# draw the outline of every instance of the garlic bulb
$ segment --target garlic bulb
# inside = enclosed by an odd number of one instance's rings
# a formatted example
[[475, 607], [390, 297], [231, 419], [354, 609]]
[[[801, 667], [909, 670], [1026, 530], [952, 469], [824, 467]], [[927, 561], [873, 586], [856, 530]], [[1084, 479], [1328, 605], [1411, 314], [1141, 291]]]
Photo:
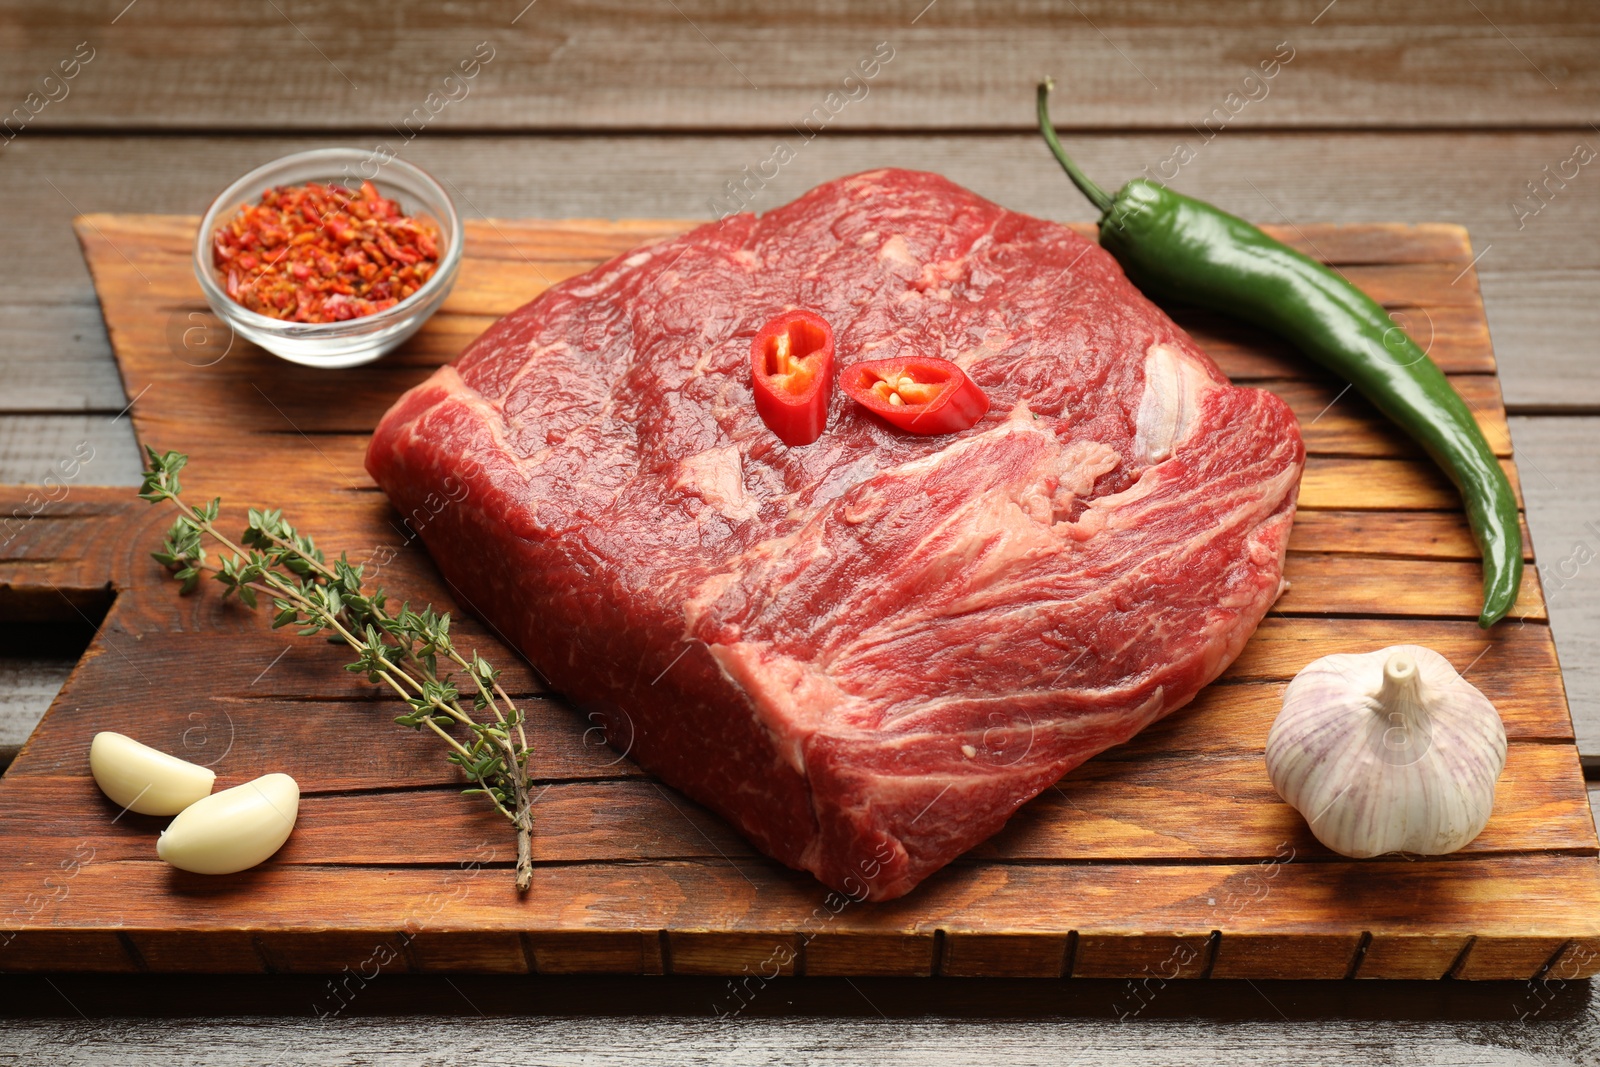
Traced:
[[116, 732], [101, 731], [93, 738], [90, 750], [90, 768], [95, 781], [108, 798], [125, 809], [141, 814], [163, 816], [175, 815], [211, 792], [216, 774], [209, 769], [177, 758]]
[[1443, 656], [1422, 646], [1398, 645], [1370, 653], [1329, 655], [1310, 663], [1290, 683], [1266, 744], [1268, 775], [1279, 794], [1305, 817], [1315, 837], [1329, 848], [1348, 857], [1367, 858], [1395, 851], [1438, 856], [1462, 848], [1479, 834], [1489, 819], [1497, 780], [1506, 763], [1507, 741], [1500, 715], [1483, 694], [1459, 676]]
[[157, 856], [180, 869], [201, 874], [227, 874], [244, 870], [267, 860], [284, 844], [294, 826], [298, 814], [299, 788], [294, 779], [287, 774], [273, 773], [206, 797], [183, 810], [157, 841]]

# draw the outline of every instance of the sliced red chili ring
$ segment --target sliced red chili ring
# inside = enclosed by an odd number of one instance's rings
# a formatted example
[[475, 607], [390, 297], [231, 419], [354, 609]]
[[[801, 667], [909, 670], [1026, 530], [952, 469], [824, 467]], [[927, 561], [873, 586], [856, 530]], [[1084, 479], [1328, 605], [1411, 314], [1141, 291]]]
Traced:
[[794, 310], [772, 319], [758, 332], [751, 345], [752, 387], [756, 408], [766, 425], [790, 447], [814, 443], [826, 427], [833, 383], [834, 341], [830, 324], [811, 311]]
[[898, 428], [920, 434], [942, 434], [967, 429], [977, 423], [989, 409], [989, 401], [985, 393], [953, 362], [934, 356], [859, 362], [844, 368], [840, 376], [841, 388], [856, 401]]

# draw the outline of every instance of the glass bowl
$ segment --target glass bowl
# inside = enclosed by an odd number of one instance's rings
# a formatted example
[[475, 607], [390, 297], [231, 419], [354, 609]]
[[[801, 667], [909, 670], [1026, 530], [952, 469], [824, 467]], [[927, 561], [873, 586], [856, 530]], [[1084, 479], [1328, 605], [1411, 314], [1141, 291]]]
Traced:
[[[344, 368], [377, 360], [413, 335], [444, 301], [455, 281], [463, 251], [462, 226], [449, 195], [428, 173], [397, 158], [378, 167], [372, 150], [331, 147], [284, 156], [251, 171], [224, 190], [209, 207], [201, 223], [194, 246], [194, 269], [209, 306], [236, 334], [289, 361], [313, 367]], [[416, 292], [390, 308], [365, 316], [333, 323], [287, 322], [251, 311], [229, 297], [212, 261], [212, 235], [217, 227], [245, 203], [257, 204], [266, 188], [315, 181], [359, 188], [360, 180], [375, 168], [379, 173], [370, 179], [382, 195], [398, 201], [404, 215], [428, 217], [439, 229], [440, 260], [433, 276]]]

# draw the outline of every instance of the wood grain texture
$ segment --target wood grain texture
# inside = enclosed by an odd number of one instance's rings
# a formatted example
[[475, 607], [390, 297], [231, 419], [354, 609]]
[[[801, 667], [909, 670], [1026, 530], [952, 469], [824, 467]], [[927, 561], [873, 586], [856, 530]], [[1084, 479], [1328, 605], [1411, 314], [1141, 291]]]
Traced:
[[1531, 516], [1537, 520], [1536, 546], [1539, 550], [1542, 585], [1550, 592], [1548, 609], [1562, 661], [1579, 742], [1587, 756], [1600, 755], [1600, 418], [1525, 418], [1518, 418], [1512, 431], [1519, 447], [1539, 456], [1526, 485]]
[[68, 659], [10, 656], [0, 660], [0, 774], [10, 764], [60, 689], [76, 661]]
[[130, 421], [125, 417], [115, 422], [100, 413], [26, 419], [0, 418], [0, 481], [36, 485], [137, 485], [140, 469]]
[[[0, 414], [73, 410], [116, 411], [125, 403], [97, 305], [88, 304], [53, 304], [24, 306], [0, 304], [0, 349], [6, 368], [5, 389], [0, 395]], [[26, 481], [20, 477], [9, 477], [4, 481]]]
[[[1261, 748], [1271, 715], [1266, 715], [1247, 745], [1224, 752], [1163, 751], [1146, 742], [1081, 767], [1027, 806], [1003, 831], [956, 862], [960, 864], [1161, 861], [1262, 862], [1281, 855], [1306, 863], [1338, 860], [1312, 838], [1298, 815], [1279, 801], [1265, 777]], [[541, 766], [534, 861], [541, 864], [671, 862], [760, 862], [759, 854], [722, 821], [646, 778], [564, 781], [547, 779]], [[309, 758], [297, 766], [279, 766], [305, 784], [295, 835], [273, 862], [293, 866], [382, 866], [396, 863], [394, 816], [400, 810], [415, 841], [404, 851], [405, 862], [448, 867], [461, 858], [464, 842], [501, 844], [501, 822], [478, 801], [461, 795], [455, 781], [424, 788], [370, 785], [359, 793], [336, 792]], [[1494, 822], [1459, 856], [1486, 856], [1547, 851], [1591, 854], [1592, 817], [1573, 748], [1565, 745], [1514, 744], [1497, 791]], [[72, 777], [17, 775], [17, 783], [0, 792], [15, 835], [26, 835], [31, 851], [68, 856], [90, 827], [119, 815], [74, 765]], [[128, 814], [94, 838], [95, 863], [153, 861], [153, 835], [166, 821]], [[192, 744], [170, 747], [191, 758], [218, 757], [219, 789], [250, 780], [253, 760], [229, 759], [221, 743], [200, 747], [196, 720], [187, 727]]]
[[[1571, 237], [1600, 228], [1600, 199], [1591, 194], [1588, 169], [1533, 217], [1520, 221], [1512, 206], [1527, 194], [1524, 185], [1569, 156], [1578, 140], [1600, 140], [1588, 132], [1229, 133], [1204, 146], [1173, 184], [1257, 222], [1356, 222], [1370, 218], [1443, 219], [1470, 227], [1506, 396], [1512, 410], [1600, 410], [1600, 381], [1588, 360], [1589, 339], [1600, 333], [1600, 245]], [[103, 335], [79, 328], [94, 301], [89, 279], [71, 239], [71, 218], [79, 211], [197, 213], [234, 177], [269, 158], [306, 148], [376, 141], [376, 135], [323, 136], [137, 137], [20, 137], [6, 148], [0, 175], [0, 216], [13, 254], [0, 262], [0, 290], [15, 310], [0, 337], [0, 358], [17, 368], [16, 391], [0, 388], [0, 410], [116, 410], [124, 402], [106, 394], [113, 377]], [[772, 136], [636, 136], [624, 137], [421, 137], [402, 156], [444, 178], [467, 216], [642, 217], [707, 218], [717, 213], [725, 184], [772, 154]], [[762, 211], [792, 199], [820, 181], [885, 164], [935, 170], [1011, 208], [1048, 218], [1088, 220], [1093, 212], [1055, 169], [1035, 135], [1021, 133], [952, 136], [860, 135], [816, 138], [757, 195], [752, 206]], [[1171, 155], [1176, 134], [1078, 134], [1071, 143], [1086, 168], [1110, 186]], [[1469, 321], [1452, 306], [1407, 320], [1424, 344], [1436, 333], [1467, 359], [1490, 352], [1481, 315]], [[1463, 361], [1461, 371], [1484, 369]]]
[[[760, 861], [669, 861], [536, 866], [532, 891], [520, 901], [506, 884], [509, 857], [488, 847], [482, 867], [268, 865], [227, 879], [187, 875], [154, 860], [101, 862], [92, 855], [66, 880], [57, 863], [13, 857], [0, 862], [0, 884], [19, 895], [30, 917], [0, 951], [8, 972], [141, 970], [145, 941], [178, 946], [192, 934], [211, 947], [210, 965], [224, 971], [333, 971], [360, 964], [375, 942], [408, 940], [424, 930], [443, 942], [468, 934], [480, 944], [506, 946], [530, 935], [603, 933], [611, 940], [587, 945], [595, 971], [638, 967], [637, 942], [616, 935], [666, 930], [663, 968], [671, 974], [687, 952], [689, 973], [759, 971], [776, 952], [779, 967], [799, 967], [798, 955], [782, 951], [812, 932], [917, 935], [938, 931], [965, 975], [1068, 977], [1066, 947], [1072, 935], [1112, 940], [1162, 931], [1184, 938], [1221, 930], [1213, 977], [1324, 977], [1349, 974], [1361, 936], [1453, 938], [1460, 954], [1486, 953], [1476, 978], [1526, 978], [1550, 960], [1527, 969], [1529, 939], [1595, 946], [1594, 857], [1535, 854], [1432, 860], [1299, 862], [1286, 850], [1270, 861], [1235, 864], [1063, 864], [995, 863], [949, 867], [926, 881], [913, 899], [868, 907], [830, 896], [807, 877]], [[1156, 939], [1151, 957], [1126, 946], [1117, 953], [1134, 975], [1166, 958]], [[1574, 978], [1595, 973], [1600, 955], [1587, 950]], [[220, 935], [238, 928], [251, 932], [249, 945]], [[336, 930], [326, 925], [331, 908], [342, 909]], [[1449, 901], [1450, 920], [1442, 921], [1439, 901]], [[156, 913], [141, 902], [161, 900]]]
[[[477, 0], [440, 9], [408, 8], [374, 24], [368, 9], [349, 3], [288, 2], [222, 13], [194, 0], [121, 13], [79, 0], [42, 10], [14, 1], [7, 6], [0, 97], [20, 101], [86, 39], [94, 56], [28, 123], [34, 130], [135, 125], [145, 128], [402, 128], [527, 130], [618, 129], [789, 129], [821, 106], [829, 129], [1028, 128], [1033, 82], [1046, 73], [1063, 78], [1062, 121], [1090, 128], [1186, 127], [1225, 107], [1217, 121], [1240, 127], [1458, 126], [1588, 122], [1583, 102], [1600, 89], [1600, 68], [1588, 43], [1598, 27], [1592, 8], [1574, 2], [1540, 5], [1488, 0], [1474, 7], [1429, 2], [1398, 8], [1371, 0], [1309, 0], [1240, 10], [1224, 2], [1048, 5], [948, 0], [859, 5], [791, 1], [750, 8], [724, 0], [583, 4], [561, 0], [499, 5]], [[863, 86], [843, 80], [882, 41], [893, 58]], [[444, 81], [473, 55], [492, 57], [471, 80]], [[1259, 78], [1259, 64], [1277, 55], [1289, 62], [1269, 80]]]
[[[322, 976], [0, 976], [0, 1057], [67, 1065], [430, 1062], [865, 1064], [1024, 1063], [1187, 1064], [1591, 1064], [1600, 1041], [1600, 998], [1557, 965], [1539, 982], [1169, 982], [1140, 980], [791, 979], [765, 988], [735, 1020], [707, 1024], [728, 993], [723, 979], [382, 974], [343, 1007]], [[1597, 411], [1600, 386], [1590, 354], [1600, 323], [1600, 273], [1577, 261], [1596, 252], [1592, 168], [1520, 231], [1509, 208], [1522, 183], [1567, 156], [1576, 138], [1592, 144], [1593, 92], [1574, 92], [1540, 28], [1593, 55], [1592, 11], [1456, 0], [1380, 7], [1339, 0], [1315, 28], [1355, 13], [1338, 53], [1302, 51], [1266, 99], [1247, 107], [1240, 121], [1290, 121], [1268, 110], [1293, 101], [1291, 76], [1315, 76], [1313, 108], [1361, 125], [1457, 120], [1486, 99], [1502, 125], [1579, 122], [1569, 134], [1476, 130], [1280, 134], [1235, 127], [1204, 150], [1174, 184], [1262, 220], [1276, 218], [1244, 177], [1299, 221], [1442, 218], [1470, 226], [1484, 258], [1479, 264], [1506, 394], [1516, 412]], [[40, 179], [47, 176], [84, 210], [194, 212], [235, 175], [272, 155], [318, 144], [392, 141], [387, 104], [410, 108], [411, 68], [447, 19], [498, 31], [524, 4], [451, 6], [421, 16], [398, 4], [383, 15], [398, 27], [371, 53], [389, 96], [350, 92], [329, 68], [323, 96], [290, 79], [267, 90], [288, 135], [262, 140], [228, 127], [183, 137], [73, 136], [33, 129], [0, 151], [1, 290], [0, 410], [46, 434], [51, 411], [114, 413], [124, 401], [87, 275], [69, 234], [74, 208]], [[721, 183], [771, 152], [771, 136], [723, 136], [708, 125], [704, 136], [422, 136], [407, 152], [474, 200], [473, 214], [694, 216]], [[1022, 123], [995, 85], [1049, 70], [1089, 72], [1095, 110], [1056, 103], [1074, 126], [1131, 104], [1194, 120], [1253, 56], [1216, 50], [1208, 30], [1162, 58], [1182, 68], [1181, 92], [1139, 52], [1147, 35], [1117, 28], [1142, 17], [1155, 29], [1192, 28], [1197, 17], [1174, 4], [1138, 4], [1111, 13], [1110, 36], [1050, 37], [1038, 70], [1012, 70], [1030, 46], [1009, 39], [998, 60], [983, 44], [1005, 35], [1006, 4], [987, 27], [960, 12], [931, 77], [951, 87], [897, 102], [936, 121], [979, 96], [989, 102], [974, 124]], [[0, 49], [54, 63], [87, 33], [98, 45], [152, 11], [165, 34], [158, 41], [113, 39], [129, 63], [95, 88], [130, 122], [185, 124], [228, 107], [216, 99], [238, 75], [316, 59], [298, 35], [257, 25], [250, 45], [143, 0], [109, 29], [124, 0], [103, 8], [13, 4], [0, 13]], [[941, 170], [1011, 206], [1056, 218], [1089, 215], [1026, 136], [881, 136], [863, 131], [816, 139], [763, 205], [779, 203], [820, 179], [893, 160]], [[1542, 558], [1560, 560], [1600, 499], [1600, 488], [1558, 476], [1556, 455], [1582, 456], [1600, 427], [1513, 416], [1512, 425]], [[624, 67], [629, 81], [663, 74], [656, 41], [638, 32], [604, 56], [582, 35], [549, 41], [549, 56], [521, 49], [509, 91], [547, 84], [560, 110]], [[1600, 626], [1555, 594], [1550, 607], [1581, 735], [1586, 731], [1583, 673], [1596, 663]], [[1174, 136], [1072, 136], [1110, 185], [1169, 154]], [[1453, 48], [1429, 22], [1466, 42], [1476, 32], [1509, 63], [1513, 44], [1561, 85], [1542, 96], [1532, 65], [1508, 94], [1505, 68], [1439, 58]], [[721, 27], [746, 21], [733, 39], [792, 49], [796, 30], [749, 6], [706, 27], [698, 8], [680, 3], [722, 45]], [[375, 130], [306, 138], [293, 128], [338, 120], [325, 102], [341, 91], [348, 106], [384, 112]], [[1462, 970], [1498, 955], [1527, 971], [1560, 946], [1533, 939], [1473, 951]], [[660, 940], [655, 933], [621, 935], [623, 971], [660, 970]], [[440, 125], [463, 130], [501, 90], [485, 76], [471, 99], [446, 109]], [[1462, 665], [1476, 654], [1474, 626], [1419, 634]], [[143, 955], [152, 971], [193, 966], [203, 945], [192, 938]], [[1249, 5], [1225, 13], [1238, 26], [1316, 17], [1317, 11]], [[711, 72], [693, 71], [694, 114], [715, 118], [739, 103], [696, 89]], [[649, 95], [617, 92], [591, 121], [615, 126]], [[1526, 663], [1521, 645], [1488, 652], [1474, 676]], [[848, 936], [829, 949], [859, 970], [873, 948]], [[839, 115], [842, 131], [891, 97], [877, 90]], [[1069, 4], [1026, 11], [1030, 35], [1051, 15], [1080, 18]], [[84, 101], [94, 63], [48, 122]], [[29, 64], [7, 58], [0, 79], [23, 88]], [[1112, 48], [1135, 57], [1164, 89], [1157, 94]], [[1556, 477], [1563, 492], [1544, 491], [1531, 462]], [[726, 96], [758, 96], [728, 71]], [[555, 956], [590, 969], [569, 939]], [[1367, 945], [1362, 972], [1384, 953], [1382, 937]], [[808, 948], [808, 973], [818, 970], [822, 934]], [[523, 111], [511, 123], [551, 122], [548, 114]], [[538, 957], [544, 941], [524, 936], [521, 951]], [[822, 13], [843, 23], [853, 12], [831, 4]], [[1295, 644], [1279, 643], [1273, 657], [1296, 657]], [[300, 23], [310, 8], [279, 2]], [[213, 60], [253, 49], [246, 64]], [[606, 3], [594, 19], [628, 17]], [[1079, 4], [1101, 26], [1107, 10]], [[478, 952], [480, 969], [506, 957]], [[933, 26], [941, 0], [917, 26]]]
[[[19, 611], [75, 611], [109, 586], [117, 594], [95, 643], [0, 786], [0, 889], [26, 903], [0, 954], [0, 968], [323, 970], [394, 938], [408, 970], [660, 971], [674, 974], [807, 973], [814, 941], [819, 973], [993, 975], [1137, 974], [1183, 950], [1183, 975], [1345, 977], [1372, 955], [1372, 975], [1440, 975], [1468, 959], [1475, 977], [1526, 977], [1550, 961], [1549, 941], [1600, 944], [1598, 845], [1536, 582], [1529, 583], [1519, 622], [1486, 635], [1473, 628], [1477, 576], [1449, 487], [1354, 405], [1327, 417], [1327, 385], [1233, 337], [1218, 349], [1302, 412], [1313, 449], [1303, 497], [1310, 522], [1291, 547], [1289, 592], [1235, 667], [1191, 708], [1062, 780], [995, 837], [901, 902], [855, 906], [759, 856], [718, 820], [642, 775], [517, 666], [506, 678], [533, 715], [539, 787], [536, 890], [520, 901], [507, 887], [504, 824], [464, 798], [426, 739], [392, 730], [377, 761], [369, 741], [393, 710], [338, 667], [338, 650], [269, 633], [251, 613], [206, 596], [180, 600], [145, 556], [168, 517], [124, 495], [82, 487], [37, 505], [15, 490], [0, 569], [0, 597]], [[362, 546], [396, 595], [449, 602], [425, 554], [405, 541], [360, 469], [361, 432], [390, 397], [540, 285], [682, 224], [473, 223], [459, 289], [415, 343], [390, 362], [341, 375], [347, 411], [328, 416], [327, 381], [243, 346], [197, 367], [147, 307], [198, 308], [186, 263], [192, 219], [97, 216], [81, 226], [141, 439], [192, 451], [191, 490], [224, 493], [234, 506], [270, 503], [286, 464], [298, 471], [295, 519], [329, 545]], [[1513, 748], [1490, 829], [1465, 851], [1441, 860], [1352, 864], [1321, 849], [1266, 783], [1260, 756], [1282, 684], [1315, 649], [1424, 638], [1473, 671], [1504, 709]], [[265, 868], [217, 880], [175, 873], [149, 856], [156, 820], [115, 816], [83, 771], [83, 750], [111, 707], [125, 729], [242, 781], [270, 767], [294, 772], [305, 793], [299, 830]], [[1471, 251], [1459, 229], [1298, 227], [1290, 239], [1343, 252], [1347, 269], [1396, 303], [1473, 311], [1449, 276], [1470, 276]], [[1467, 343], [1463, 383], [1504, 452], [1509, 442], [1489, 354]], [[495, 639], [464, 618], [457, 639], [490, 648]], [[1387, 229], [1401, 264], [1381, 263]]]
[[[54, 987], [28, 975], [12, 978], [7, 991], [18, 1007], [0, 1026], [0, 1038], [21, 1062], [46, 1061], [70, 1067], [158, 1062], [176, 1067], [280, 1063], [348, 1067], [381, 1058], [405, 1062], [533, 1062], [552, 1065], [665, 1063], [775, 1065], [820, 1061], [890, 1067], [991, 1063], [1187, 1067], [1223, 1061], [1245, 1067], [1428, 1063], [1459, 1067], [1497, 1067], [1506, 1063], [1589, 1064], [1600, 1026], [1586, 983], [1414, 983], [1116, 980], [1049, 980], [784, 979], [764, 984], [738, 1015], [717, 1020], [711, 1010], [730, 996], [726, 980], [550, 976], [386, 975], [375, 981], [349, 981], [349, 991], [336, 997], [323, 977], [214, 978], [54, 976]], [[195, 1006], [181, 1018], [127, 1018], [131, 1014], [168, 1016], [174, 1002]]]

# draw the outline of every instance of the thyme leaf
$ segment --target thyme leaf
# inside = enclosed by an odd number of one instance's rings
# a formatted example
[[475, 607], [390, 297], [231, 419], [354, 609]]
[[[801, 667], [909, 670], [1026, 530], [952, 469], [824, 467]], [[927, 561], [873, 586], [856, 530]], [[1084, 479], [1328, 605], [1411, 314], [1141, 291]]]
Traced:
[[[223, 597], [235, 596], [250, 609], [264, 599], [273, 607], [272, 628], [294, 626], [302, 637], [325, 636], [350, 648], [357, 658], [345, 668], [393, 691], [410, 710], [394, 719], [399, 725], [431, 732], [447, 746], [446, 760], [459, 768], [471, 786], [463, 793], [483, 796], [514, 825], [517, 837], [516, 887], [525, 892], [531, 884], [531, 787], [524, 715], [499, 684], [499, 673], [475, 649], [463, 656], [450, 636], [451, 616], [427, 606], [415, 611], [408, 602], [392, 612], [383, 588], [365, 586], [362, 567], [342, 555], [331, 563], [312, 538], [293, 527], [279, 510], [249, 509], [246, 529], [236, 541], [219, 531], [220, 497], [195, 506], [183, 499], [180, 475], [189, 457], [173, 450], [161, 454], [146, 445], [149, 463], [139, 496], [152, 503], [170, 503], [179, 514], [154, 559], [173, 573], [183, 595], [194, 591], [206, 575], [223, 585]], [[471, 698], [471, 711], [465, 706], [457, 672]], [[209, 541], [218, 555], [209, 558], [204, 545]]]

